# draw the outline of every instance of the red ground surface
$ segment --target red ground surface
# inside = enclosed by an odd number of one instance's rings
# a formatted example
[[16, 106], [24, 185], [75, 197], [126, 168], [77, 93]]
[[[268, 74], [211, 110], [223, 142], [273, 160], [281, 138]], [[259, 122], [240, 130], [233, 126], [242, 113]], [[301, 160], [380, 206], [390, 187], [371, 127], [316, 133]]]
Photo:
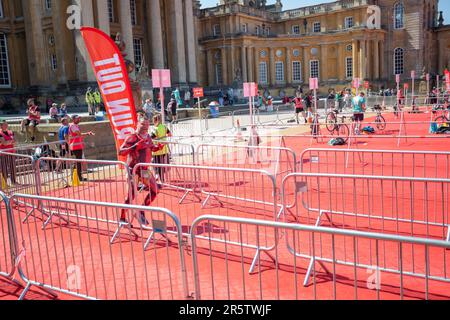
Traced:
[[[43, 215], [39, 212], [25, 224], [19, 222], [26, 216], [26, 208], [21, 206], [13, 211], [20, 244], [24, 239], [27, 254], [22, 268], [30, 279], [66, 289], [68, 285], [68, 266], [82, 266], [79, 293], [106, 299], [184, 299], [178, 246], [175, 237], [170, 236], [171, 244], [163, 240], [152, 242], [145, 252], [142, 246], [150, 232], [138, 230], [139, 238], [134, 238], [124, 230], [121, 239], [110, 246], [109, 241], [116, 228], [115, 224], [71, 218], [72, 224], [68, 226], [55, 217], [47, 230], [41, 230]], [[256, 250], [230, 245], [232, 241], [263, 247], [274, 246], [276, 237], [272, 229], [211, 222], [196, 229], [196, 235], [228, 240], [227, 244], [200, 240], [198, 254], [200, 287], [202, 299], [377, 299], [400, 299], [402, 282], [404, 299], [424, 299], [428, 287], [429, 299], [450, 299], [450, 283], [382, 272], [380, 290], [369, 289], [367, 284], [373, 280], [372, 272], [365, 268], [325, 263], [328, 274], [317, 262], [315, 283], [306, 287], [302, 285], [309, 263], [309, 259], [297, 258], [287, 251], [285, 236], [271, 253], [276, 256], [278, 263], [274, 264], [264, 252], [261, 256], [261, 272], [247, 273]], [[168, 208], [181, 220], [183, 232], [187, 234], [194, 219], [205, 214], [252, 218], [272, 221], [280, 208], [273, 205], [273, 187], [268, 177], [250, 173], [202, 171], [195, 174], [193, 170], [184, 169], [167, 172], [167, 184], [152, 205]], [[359, 212], [372, 212], [391, 217], [394, 213], [407, 219], [413, 207], [416, 211], [415, 219], [426, 218], [425, 209], [434, 208], [432, 215], [438, 223], [448, 222], [448, 192], [443, 198], [435, 186], [429, 190], [429, 197], [425, 199], [423, 186], [413, 189], [404, 188], [393, 196], [393, 185], [380, 187], [375, 184], [365, 191], [359, 192], [357, 204], [350, 198], [351, 192], [339, 192], [335, 185], [319, 190], [315, 181], [311, 188], [309, 206], [317, 206], [320, 198], [322, 209], [331, 210], [357, 208]], [[425, 273], [425, 247], [417, 245], [404, 245], [400, 248], [397, 243], [339, 236], [334, 237], [316, 234], [314, 238], [315, 256], [332, 259], [334, 253], [336, 259], [350, 263], [357, 261], [361, 264], [418, 273]], [[409, 223], [402, 224], [368, 219], [332, 215], [333, 225], [340, 228], [377, 231], [442, 239], [445, 227], [428, 228]], [[119, 179], [86, 182], [80, 187], [49, 192], [48, 196], [77, 198], [97, 201], [122, 202], [126, 191], [124, 181]], [[447, 139], [419, 139], [403, 141], [397, 149], [397, 139], [379, 139], [362, 136], [358, 141], [358, 148], [375, 149], [428, 150], [449, 151]], [[44, 207], [61, 213], [68, 212], [88, 217], [116, 221], [120, 210], [82, 205], [67, 205], [56, 203], [44, 203]], [[450, 278], [450, 252], [437, 248], [430, 248], [428, 254], [430, 258], [429, 275]], [[298, 253], [309, 254], [312, 243], [311, 233], [289, 232], [287, 238]], [[211, 193], [249, 199], [245, 201], [223, 198], [212, 198], [203, 209], [200, 200], [191, 192], [182, 204], [178, 203], [185, 191], [175, 191], [171, 186], [183, 188], [196, 186], [202, 201]], [[311, 147], [328, 147], [325, 143], [311, 142], [310, 138], [285, 137], [285, 144], [299, 155], [305, 149]], [[422, 126], [407, 127], [407, 134], [427, 135], [427, 114], [406, 114], [407, 120], [424, 121]], [[291, 211], [303, 223], [314, 224], [317, 214], [296, 205]], [[191, 247], [184, 248], [190, 293], [194, 291], [194, 278]], [[18, 297], [17, 287], [6, 280], [0, 280], [1, 299]], [[444, 171], [446, 165], [422, 162], [426, 175]], [[395, 169], [397, 161], [383, 162], [401, 175], [406, 175], [413, 170], [408, 159], [402, 169]], [[34, 288], [26, 299], [47, 299], [52, 298]], [[380, 158], [365, 159], [363, 168], [373, 168], [372, 160], [380, 165]], [[329, 164], [334, 161], [330, 158], [320, 164], [326, 164], [327, 172], [341, 172]], [[148, 220], [164, 220], [164, 215], [147, 213]], [[8, 244], [0, 236], [0, 251], [7, 251]], [[136, 203], [141, 203], [145, 193], [140, 193]], [[272, 166], [263, 161], [257, 167]], [[173, 223], [168, 221], [169, 230], [173, 230]], [[293, 192], [288, 188], [288, 194], [292, 200]], [[322, 225], [331, 226], [325, 218]], [[389, 205], [381, 207], [382, 200]], [[277, 177], [277, 186], [281, 181], [281, 177]], [[338, 161], [341, 169], [344, 160]]]

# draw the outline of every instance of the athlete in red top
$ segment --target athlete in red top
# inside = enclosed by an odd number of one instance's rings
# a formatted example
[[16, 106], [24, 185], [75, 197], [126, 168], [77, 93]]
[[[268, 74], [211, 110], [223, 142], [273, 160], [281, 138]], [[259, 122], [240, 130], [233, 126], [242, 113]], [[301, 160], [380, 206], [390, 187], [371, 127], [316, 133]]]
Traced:
[[[137, 164], [149, 164], [152, 160], [152, 153], [162, 150], [164, 146], [160, 144], [155, 146], [149, 133], [150, 121], [145, 118], [140, 118], [136, 131], [136, 133], [129, 135], [121, 147], [119, 153], [120, 156], [128, 156], [127, 163], [132, 172]], [[144, 206], [149, 206], [156, 199], [157, 193], [157, 186], [156, 181], [152, 174], [148, 170], [148, 168], [140, 167], [136, 173], [139, 178], [149, 189], [149, 193], [144, 201]], [[126, 199], [125, 204], [130, 204], [136, 197], [134, 183], [132, 180], [131, 192]], [[141, 212], [139, 219], [141, 225], [148, 225], [144, 212]], [[126, 223], [126, 210], [122, 210], [120, 222]]]

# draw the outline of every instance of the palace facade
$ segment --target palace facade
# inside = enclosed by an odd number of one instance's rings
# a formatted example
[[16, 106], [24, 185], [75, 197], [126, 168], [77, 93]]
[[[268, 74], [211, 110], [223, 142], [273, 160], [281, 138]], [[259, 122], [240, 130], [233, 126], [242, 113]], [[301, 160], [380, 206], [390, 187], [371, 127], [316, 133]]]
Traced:
[[[318, 77], [323, 88], [348, 86], [355, 77], [370, 81], [374, 88], [393, 84], [396, 74], [400, 74], [403, 80], [411, 79], [411, 70], [416, 70], [417, 76], [421, 76], [423, 71], [434, 73], [442, 73], [445, 67], [449, 65], [449, 28], [444, 26], [438, 11], [438, 0], [345, 0], [286, 11], [282, 11], [282, 2], [277, 0], [275, 5], [267, 6], [266, 1], [256, 0], [222, 0], [219, 6], [200, 10], [198, 17], [198, 35], [200, 47], [199, 62], [199, 80], [206, 86], [232, 85], [236, 81], [254, 81], [267, 88], [295, 88], [301, 85], [308, 85], [310, 77]], [[376, 6], [380, 13], [374, 26], [370, 19], [372, 10], [369, 6]]]

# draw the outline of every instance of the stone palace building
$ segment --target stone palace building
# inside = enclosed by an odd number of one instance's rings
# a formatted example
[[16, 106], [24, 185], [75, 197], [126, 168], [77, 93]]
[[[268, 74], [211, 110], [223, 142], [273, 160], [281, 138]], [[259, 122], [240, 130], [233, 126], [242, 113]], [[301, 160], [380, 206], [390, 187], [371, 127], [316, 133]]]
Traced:
[[167, 68], [172, 70], [172, 83], [183, 88], [198, 85], [214, 89], [227, 86], [237, 86], [246, 81], [254, 81], [276, 93], [281, 89], [293, 90], [300, 85], [308, 85], [309, 77], [318, 77], [322, 88], [348, 86], [354, 76], [369, 81], [374, 88], [392, 84], [397, 73], [405, 80], [410, 79], [410, 70], [416, 70], [419, 78], [424, 71], [434, 74], [441, 73], [450, 61], [450, 27], [443, 24], [443, 19], [438, 10], [438, 0], [344, 0], [284, 11], [281, 0], [269, 5], [263, 0], [221, 0], [217, 7], [201, 9], [201, 1], [191, 0], [0, 0], [0, 106], [5, 97], [33, 94], [61, 96], [82, 95], [87, 86], [95, 85], [95, 80], [79, 30], [68, 28], [67, 22], [72, 13], [68, 8], [78, 4], [81, 25], [98, 27], [115, 39], [118, 32], [126, 45], [127, 58], [137, 65], [136, 78], [143, 75], [138, 72], [144, 67], [144, 78], [152, 68]]

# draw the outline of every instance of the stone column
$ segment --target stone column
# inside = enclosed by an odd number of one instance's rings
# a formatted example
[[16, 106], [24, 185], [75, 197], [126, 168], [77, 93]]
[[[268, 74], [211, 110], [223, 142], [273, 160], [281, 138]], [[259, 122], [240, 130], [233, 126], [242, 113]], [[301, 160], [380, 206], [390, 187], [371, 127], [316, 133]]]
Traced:
[[255, 48], [253, 49], [253, 53], [254, 61], [253, 59], [254, 69], [253, 67], [254, 73], [254, 82], [258, 83], [260, 82], [259, 75], [259, 48]]
[[386, 73], [387, 68], [386, 67], [385, 65], [386, 61], [385, 56], [385, 52], [384, 41], [380, 41], [379, 43], [380, 59], [380, 63], [379, 61], [380, 67], [380, 77], [383, 79], [387, 79], [388, 77]]
[[302, 82], [305, 83], [309, 83], [310, 73], [310, 69], [308, 57], [308, 52], [309, 48], [307, 47], [303, 47], [302, 49], [303, 57], [303, 61], [302, 65], [303, 67]]
[[172, 28], [172, 32], [171, 36], [172, 40], [172, 53], [174, 58], [172, 60], [174, 65], [170, 67], [175, 71], [175, 77], [174, 81], [184, 85], [187, 81], [185, 49], [184, 28], [183, 2], [179, 0], [171, 0], [170, 3], [171, 9], [171, 13], [169, 17]]
[[248, 49], [247, 47], [247, 54], [248, 72], [248, 81], [251, 82], [255, 82], [254, 71], [254, 55], [253, 53], [254, 49], [253, 47], [249, 47]]
[[290, 47], [286, 48], [286, 84], [290, 84], [293, 82], [292, 75], [292, 58], [291, 60], [292, 49], [293, 48]]
[[365, 63], [366, 69], [365, 67], [366, 73], [366, 78], [370, 79], [370, 81], [373, 77], [373, 67], [374, 67], [372, 59], [373, 51], [374, 46], [371, 40], [368, 40], [366, 43], [366, 59]]
[[320, 48], [321, 52], [320, 53], [321, 59], [320, 57], [319, 68], [320, 68], [319, 77], [321, 77], [320, 82], [324, 82], [328, 81], [328, 50], [327, 45], [321, 45]]
[[361, 46], [359, 54], [360, 62], [360, 77], [361, 79], [365, 79], [367, 74], [366, 69], [367, 69], [366, 60], [366, 48], [367, 42], [366, 40], [362, 40], [361, 42]]
[[247, 52], [246, 54], [247, 48], [244, 46], [242, 46], [241, 49], [241, 60], [242, 78], [243, 82], [248, 82], [247, 62]]
[[[85, 46], [85, 43], [83, 39], [79, 30], [74, 30], [75, 37], [76, 53], [77, 65], [76, 63], [77, 76], [78, 80], [82, 81], [95, 82], [96, 78], [90, 62], [90, 58]], [[94, 26], [93, 5], [91, 0], [74, 0], [74, 4], [78, 5], [81, 9], [81, 26]]]
[[30, 83], [32, 86], [45, 84], [45, 76], [47, 73], [45, 61], [48, 61], [47, 57], [42, 58], [43, 54], [46, 54], [42, 28], [42, 12], [41, 1], [37, 0], [22, 0], [22, 6], [23, 6], [25, 30], [27, 46], [27, 53], [29, 68]]
[[107, 34], [110, 35], [110, 25], [107, 0], [97, 0], [97, 5], [98, 21], [98, 25], [101, 30]]
[[186, 30], [187, 63], [188, 61], [189, 78], [188, 76], [189, 83], [197, 83], [197, 74], [196, 51], [196, 42], [194, 20], [193, 5], [192, 0], [185, 0], [185, 19], [186, 25], [185, 32]]
[[274, 48], [270, 48], [269, 59], [269, 84], [272, 86], [274, 86], [276, 82], [275, 71], [275, 52]]
[[380, 77], [380, 51], [379, 42], [380, 41], [376, 40], [374, 42], [374, 51], [373, 49], [374, 55], [374, 71], [373, 78], [378, 81]]
[[130, 1], [126, 0], [120, 0], [119, 3], [120, 20], [121, 32], [121, 36], [126, 45], [126, 59], [127, 59], [134, 63], [134, 57], [133, 34], [133, 30], [131, 16]]
[[161, 13], [160, 0], [147, 0], [147, 15], [150, 21], [150, 29], [152, 56], [152, 69], [164, 69], [164, 49], [161, 20]]
[[52, 22], [55, 30], [60, 30], [54, 33], [57, 59], [58, 66], [57, 75], [57, 80], [59, 84], [65, 85], [67, 82], [66, 67], [66, 63], [68, 63], [68, 60], [66, 56], [66, 48], [65, 44], [66, 39], [70, 39], [71, 35], [70, 32], [66, 26], [66, 11], [67, 5], [66, 1], [56, 0], [52, 0]]
[[221, 50], [221, 58], [222, 70], [222, 74], [223, 84], [228, 84], [228, 75], [227, 56], [227, 51], [225, 47], [224, 46]]
[[353, 52], [352, 53], [353, 72], [353, 78], [355, 78], [359, 76], [359, 67], [358, 69], [359, 61], [359, 55], [358, 57], [359, 49], [359, 45], [358, 47], [359, 41], [357, 40], [353, 40], [352, 45]]
[[208, 86], [214, 86], [215, 84], [215, 66], [213, 52], [210, 50], [206, 50], [206, 55], [207, 59], [206, 64], [207, 76]]

